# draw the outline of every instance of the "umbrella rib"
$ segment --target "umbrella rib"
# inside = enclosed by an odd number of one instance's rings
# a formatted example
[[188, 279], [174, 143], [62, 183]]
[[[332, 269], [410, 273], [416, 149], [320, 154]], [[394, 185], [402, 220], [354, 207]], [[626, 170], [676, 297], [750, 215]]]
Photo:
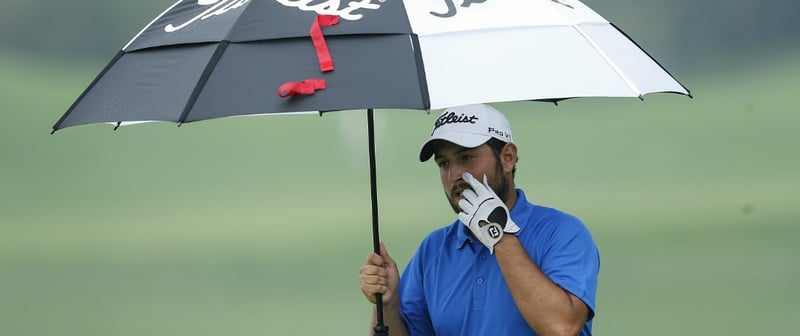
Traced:
[[576, 23], [573, 27], [588, 43], [590, 43], [594, 50], [599, 53], [604, 60], [612, 67], [617, 74], [635, 94], [641, 98], [642, 94], [641, 90], [634, 84], [628, 76], [624, 74], [614, 61], [582, 30]]
[[120, 50], [114, 57], [105, 67], [95, 78], [92, 82], [81, 94], [73, 103], [67, 111], [58, 121], [53, 127], [51, 133], [52, 135], [57, 130], [61, 128], [61, 125], [89, 92], [93, 88], [95, 87], [100, 80], [110, 69], [125, 53], [124, 51]]
[[430, 99], [429, 88], [428, 88], [424, 65], [421, 48], [418, 35], [416, 34], [412, 34], [408, 37], [410, 37], [411, 42], [414, 53], [414, 57], [416, 58], [417, 72], [422, 97], [422, 103], [425, 109], [429, 111], [431, 106]]
[[[638, 48], [652, 61], [664, 71], [668, 75], [679, 85], [686, 91], [685, 93], [689, 98], [693, 98], [693, 97], [689, 89], [681, 83], [662, 65], [643, 48], [633, 39], [626, 33], [621, 29], [612, 23], [608, 23]], [[683, 92], [676, 92], [679, 93]]]
[[217, 64], [221, 58], [230, 43], [229, 41], [223, 39], [217, 47], [214, 53], [205, 68], [195, 87], [192, 92], [178, 121], [179, 126], [184, 123], [195, 104], [199, 96]]

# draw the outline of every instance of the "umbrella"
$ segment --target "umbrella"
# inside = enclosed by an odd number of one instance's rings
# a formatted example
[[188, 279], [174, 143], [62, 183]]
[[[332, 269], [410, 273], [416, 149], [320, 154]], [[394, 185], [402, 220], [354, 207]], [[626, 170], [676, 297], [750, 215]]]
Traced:
[[[348, 2], [335, 0], [180, 0], [164, 11], [123, 47], [53, 127], [53, 132], [66, 127], [94, 123], [126, 124], [151, 121], [170, 121], [180, 124], [228, 116], [310, 112], [314, 113], [358, 109], [367, 109], [374, 249], [379, 249], [373, 117], [374, 108], [427, 110], [477, 103], [530, 100], [554, 101], [577, 97], [639, 97], [652, 92], [670, 92], [689, 95], [689, 91], [618, 28], [577, 0], [361, 0]], [[382, 326], [381, 307], [378, 303], [378, 327]]]

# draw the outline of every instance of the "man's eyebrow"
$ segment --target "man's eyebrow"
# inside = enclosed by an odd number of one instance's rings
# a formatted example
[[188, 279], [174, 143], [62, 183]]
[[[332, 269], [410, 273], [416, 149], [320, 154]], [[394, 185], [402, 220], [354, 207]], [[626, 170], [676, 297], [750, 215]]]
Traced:
[[[473, 148], [461, 147], [454, 152], [454, 154], [461, 154], [465, 152], [472, 151], [477, 149], [477, 147]], [[436, 160], [440, 158], [441, 157], [438, 153], [434, 153], [434, 160]]]

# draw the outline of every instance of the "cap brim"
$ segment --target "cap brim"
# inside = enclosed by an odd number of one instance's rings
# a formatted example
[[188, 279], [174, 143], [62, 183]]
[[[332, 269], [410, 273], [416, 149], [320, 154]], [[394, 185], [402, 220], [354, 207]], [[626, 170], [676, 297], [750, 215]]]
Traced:
[[442, 141], [447, 141], [466, 148], [475, 148], [487, 142], [492, 136], [481, 135], [470, 133], [452, 132], [435, 135], [424, 143], [420, 151], [419, 158], [422, 163], [430, 159], [433, 155], [437, 147], [437, 142]]

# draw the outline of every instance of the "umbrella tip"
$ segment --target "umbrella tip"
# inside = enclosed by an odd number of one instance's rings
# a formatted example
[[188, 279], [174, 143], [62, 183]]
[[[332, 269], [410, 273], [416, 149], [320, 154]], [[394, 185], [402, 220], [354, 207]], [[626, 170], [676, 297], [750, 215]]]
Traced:
[[56, 131], [58, 129], [53, 128], [50, 133], [50, 135], [53, 135]]
[[639, 95], [638, 98], [642, 101], [644, 101], [644, 96], [643, 95]]
[[115, 131], [118, 130], [121, 125], [121, 122], [117, 122], [113, 130]]

